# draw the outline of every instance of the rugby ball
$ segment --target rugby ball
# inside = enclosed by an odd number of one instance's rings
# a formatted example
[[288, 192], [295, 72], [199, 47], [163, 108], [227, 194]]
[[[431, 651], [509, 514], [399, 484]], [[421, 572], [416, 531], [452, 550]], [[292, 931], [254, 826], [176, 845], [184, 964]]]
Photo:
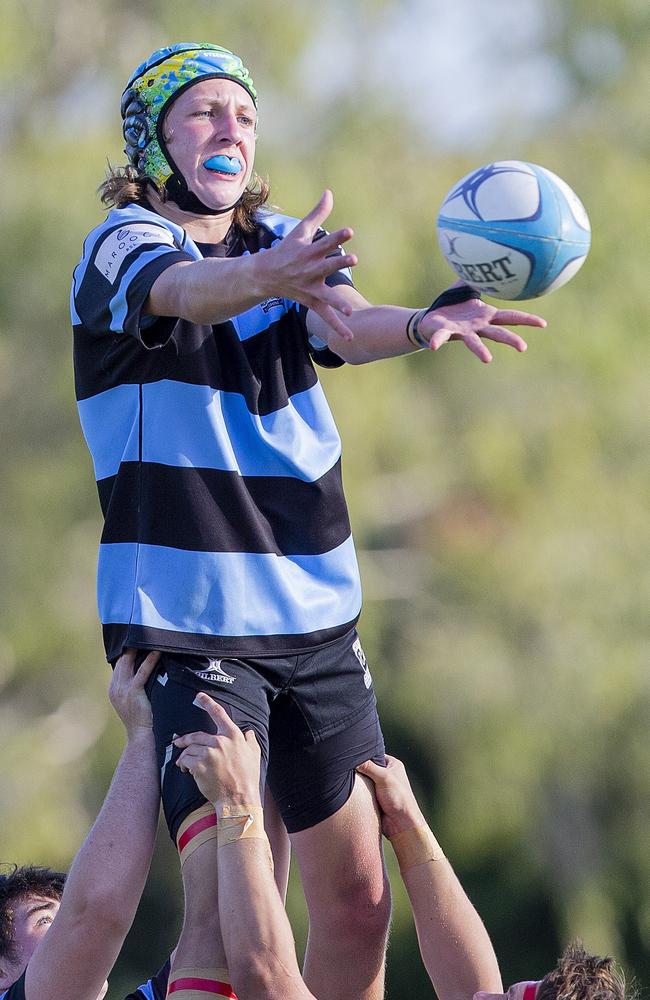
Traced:
[[590, 246], [591, 230], [586, 210], [578, 197], [566, 182], [546, 168], [522, 161], [507, 160], [487, 164], [467, 175], [449, 191], [441, 206], [437, 222], [438, 239], [443, 254], [452, 268], [462, 280], [483, 294], [502, 299], [513, 300], [534, 298], [555, 290], [568, 282], [584, 263]]

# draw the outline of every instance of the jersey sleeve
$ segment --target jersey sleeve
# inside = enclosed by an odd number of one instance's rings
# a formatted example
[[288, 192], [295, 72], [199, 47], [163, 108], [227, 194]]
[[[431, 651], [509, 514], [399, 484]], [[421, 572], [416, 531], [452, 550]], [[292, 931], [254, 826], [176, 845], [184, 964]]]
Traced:
[[[329, 348], [328, 344], [320, 338], [309, 334], [306, 327], [307, 307], [300, 306], [300, 314], [304, 324], [309, 347], [310, 354], [315, 363], [324, 368], [337, 368], [344, 365], [345, 361]], [[325, 279], [325, 283], [331, 287], [342, 285], [354, 286], [351, 273], [351, 269], [346, 267], [335, 272]], [[322, 238], [328, 233], [322, 228], [317, 231], [314, 242]], [[345, 255], [343, 249], [339, 246], [336, 251], [328, 255], [332, 257]]]
[[168, 982], [170, 970], [170, 958], [165, 963], [155, 976], [126, 997], [125, 1000], [165, 1000], [167, 994]]
[[0, 991], [0, 1000], [25, 1000], [25, 978], [26, 972], [23, 972], [20, 978], [5, 991]]
[[105, 224], [93, 232], [86, 242], [82, 259], [74, 273], [71, 306], [73, 325], [81, 324], [90, 332], [132, 335], [149, 348], [162, 346], [169, 338], [178, 319], [171, 317], [151, 317], [142, 312], [153, 284], [162, 272], [179, 261], [196, 259], [183, 248], [178, 237], [160, 221], [129, 219], [121, 223], [109, 217]]

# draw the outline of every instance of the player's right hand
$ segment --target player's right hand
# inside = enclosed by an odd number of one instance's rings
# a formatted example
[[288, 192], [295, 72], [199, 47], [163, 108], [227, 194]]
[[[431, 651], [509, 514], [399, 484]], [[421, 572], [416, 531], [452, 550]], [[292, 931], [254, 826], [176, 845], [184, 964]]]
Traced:
[[382, 831], [389, 838], [402, 831], [426, 823], [413, 792], [403, 763], [397, 758], [385, 755], [385, 767], [369, 760], [356, 767], [357, 772], [373, 781], [378, 805], [382, 814]]
[[353, 238], [353, 229], [344, 228], [314, 241], [314, 237], [333, 209], [333, 196], [331, 190], [326, 190], [317, 204], [286, 237], [269, 250], [257, 255], [260, 280], [269, 296], [281, 296], [297, 301], [319, 315], [339, 336], [348, 341], [353, 339], [353, 334], [342, 317], [351, 315], [353, 309], [337, 287], [329, 287], [324, 279], [342, 268], [355, 266], [358, 260], [355, 254], [340, 254], [339, 246]]
[[196, 732], [177, 737], [174, 741], [175, 746], [183, 750], [175, 764], [182, 770], [189, 773], [194, 777], [199, 789], [206, 799], [214, 804], [219, 816], [223, 806], [261, 806], [260, 789], [260, 747], [253, 731], [249, 730], [244, 733], [232, 720], [223, 707], [203, 691], [196, 696], [196, 704], [205, 710], [217, 728], [217, 733]]

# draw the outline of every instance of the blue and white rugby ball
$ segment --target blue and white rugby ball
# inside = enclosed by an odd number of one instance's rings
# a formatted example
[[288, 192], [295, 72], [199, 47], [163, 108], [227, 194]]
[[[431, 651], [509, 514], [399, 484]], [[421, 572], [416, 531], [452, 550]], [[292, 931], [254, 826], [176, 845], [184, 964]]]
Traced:
[[521, 161], [512, 160], [491, 163], [473, 171], [452, 188], [443, 201], [437, 221], [438, 238], [443, 255], [459, 277], [482, 294], [509, 300], [534, 298], [559, 288], [571, 279], [583, 264], [590, 247], [591, 229], [586, 211], [580, 200], [566, 182], [544, 167]]

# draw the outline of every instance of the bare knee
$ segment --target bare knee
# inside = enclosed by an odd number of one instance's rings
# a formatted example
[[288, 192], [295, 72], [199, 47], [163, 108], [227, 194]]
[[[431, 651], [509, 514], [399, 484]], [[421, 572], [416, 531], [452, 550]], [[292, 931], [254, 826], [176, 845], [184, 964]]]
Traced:
[[351, 797], [338, 812], [315, 828], [293, 835], [292, 839], [298, 858], [310, 916], [310, 943], [316, 937], [318, 942], [326, 941], [335, 942], [338, 949], [348, 950], [351, 955], [360, 944], [362, 948], [383, 947], [390, 922], [391, 907], [390, 890], [382, 855], [380, 823], [372, 786], [358, 775]]
[[326, 907], [321, 908], [318, 914], [312, 914], [312, 926], [318, 925], [326, 934], [328, 939], [348, 942], [356, 947], [360, 942], [366, 947], [374, 945], [383, 948], [389, 928], [391, 915], [391, 898], [388, 880], [382, 867], [381, 871], [358, 873], [348, 879], [340, 879], [336, 886], [331, 886]]

